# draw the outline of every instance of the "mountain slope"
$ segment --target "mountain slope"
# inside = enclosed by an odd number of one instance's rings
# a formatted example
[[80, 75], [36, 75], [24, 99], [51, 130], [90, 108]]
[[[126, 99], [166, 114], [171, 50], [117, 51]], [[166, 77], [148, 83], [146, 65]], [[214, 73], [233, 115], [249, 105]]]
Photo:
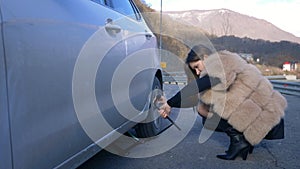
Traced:
[[253, 39], [259, 39], [268, 40], [272, 42], [285, 41], [300, 43], [300, 38], [295, 36], [292, 34], [282, 30], [270, 23], [264, 20], [252, 17], [245, 15], [226, 9], [218, 9], [214, 10], [196, 10], [186, 11], [164, 12], [173, 18], [173, 19], [199, 27], [213, 35], [219, 36], [229, 35], [233, 35], [241, 38], [246, 37]]

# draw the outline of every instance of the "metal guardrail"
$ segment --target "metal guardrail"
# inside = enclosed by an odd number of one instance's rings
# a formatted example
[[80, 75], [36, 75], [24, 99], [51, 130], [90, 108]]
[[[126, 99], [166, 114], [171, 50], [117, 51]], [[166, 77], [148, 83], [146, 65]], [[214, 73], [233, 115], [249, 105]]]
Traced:
[[291, 95], [300, 96], [300, 82], [283, 81], [275, 80], [270, 80], [273, 85], [274, 89], [279, 91], [280, 93], [287, 94]]
[[[287, 81], [282, 79], [284, 79], [283, 77], [285, 76], [276, 76], [271, 77], [267, 77], [273, 85], [274, 89], [280, 92], [280, 93], [297, 96], [300, 96], [300, 81]], [[173, 72], [171, 73], [165, 73], [163, 76], [163, 82], [166, 84], [177, 84], [175, 85], [181, 84], [186, 85], [187, 83], [187, 79], [186, 75], [182, 72]], [[276, 79], [277, 80], [272, 80], [272, 79]]]
[[185, 76], [163, 76], [163, 81], [164, 83], [173, 84], [178, 84], [176, 85], [181, 84], [185, 84], [183, 85], [187, 84], [187, 77]]
[[163, 82], [169, 84], [185, 84], [183, 85], [187, 84], [187, 77], [185, 73], [183, 72], [164, 72], [163, 75]]

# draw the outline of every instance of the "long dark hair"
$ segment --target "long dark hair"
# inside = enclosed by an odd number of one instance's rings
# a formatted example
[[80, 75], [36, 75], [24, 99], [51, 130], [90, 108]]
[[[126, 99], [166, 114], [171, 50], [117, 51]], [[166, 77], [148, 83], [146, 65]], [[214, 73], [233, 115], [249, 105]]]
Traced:
[[[193, 75], [195, 78], [199, 76], [197, 75], [195, 70], [192, 69], [189, 65], [189, 63], [194, 62], [201, 60], [204, 60], [204, 57], [205, 55], [209, 55], [213, 54], [213, 51], [209, 49], [209, 48], [205, 46], [200, 44], [195, 46], [190, 50], [188, 54], [185, 62], [187, 66], [193, 74]], [[187, 74], [187, 69], [186, 72]]]

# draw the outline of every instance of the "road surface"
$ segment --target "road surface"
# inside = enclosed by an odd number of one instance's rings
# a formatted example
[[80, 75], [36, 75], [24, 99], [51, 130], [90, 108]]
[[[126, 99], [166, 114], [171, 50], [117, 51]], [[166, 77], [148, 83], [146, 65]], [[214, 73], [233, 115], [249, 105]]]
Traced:
[[[195, 116], [195, 122], [183, 140], [170, 149], [157, 155], [145, 158], [139, 158], [123, 157], [138, 152], [142, 153], [147, 151], [144, 147], [153, 143], [160, 138], [159, 137], [142, 143], [137, 143], [133, 140], [129, 149], [123, 155], [110, 153], [109, 151], [103, 150], [78, 168], [81, 169], [162, 169], [216, 169], [220, 168], [241, 169], [239, 168], [248, 169], [300, 169], [300, 164], [297, 160], [300, 159], [300, 97], [287, 95], [284, 95], [288, 102], [288, 106], [285, 118], [285, 139], [279, 140], [264, 140], [258, 145], [256, 145], [253, 154], [249, 155], [246, 161], [244, 161], [239, 157], [233, 161], [226, 161], [216, 158], [216, 155], [224, 152], [228, 148], [229, 140], [225, 133], [215, 132], [212, 135], [208, 140], [203, 143], [199, 143], [199, 136], [202, 130], [201, 117]], [[178, 88], [174, 85], [166, 85], [165, 90], [167, 97], [175, 93]], [[190, 108], [181, 110], [188, 114], [194, 114], [193, 109]], [[168, 128], [175, 133], [180, 132], [180, 131], [173, 127]], [[173, 138], [170, 134], [169, 139], [177, 139], [175, 134]], [[164, 144], [168, 144], [167, 140]]]

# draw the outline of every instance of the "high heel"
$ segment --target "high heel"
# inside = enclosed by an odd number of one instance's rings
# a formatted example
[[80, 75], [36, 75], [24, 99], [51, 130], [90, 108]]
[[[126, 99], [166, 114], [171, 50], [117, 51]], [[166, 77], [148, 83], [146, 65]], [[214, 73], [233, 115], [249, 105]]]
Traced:
[[240, 156], [244, 159], [242, 160], [246, 160], [249, 152], [254, 150], [250, 147], [252, 147], [244, 137], [243, 134], [234, 129], [234, 128], [231, 127], [227, 129], [226, 132], [230, 137], [231, 135], [230, 145], [228, 150], [226, 153], [226, 154], [221, 155], [217, 155], [218, 158], [226, 160], [233, 160], [238, 156]]
[[217, 155], [218, 158], [226, 160], [235, 160], [235, 158], [239, 156], [242, 157], [243, 160], [246, 160], [247, 159], [250, 148], [251, 147], [247, 147], [245, 148], [244, 148], [238, 151], [236, 151], [233, 153], [228, 153], [221, 155]]
[[254, 146], [251, 145], [249, 150], [249, 154], [252, 154], [254, 149]]
[[247, 149], [243, 149], [240, 153], [239, 155], [241, 156], [243, 160], [246, 160], [248, 155], [249, 152], [250, 154], [250, 148], [245, 148]]

